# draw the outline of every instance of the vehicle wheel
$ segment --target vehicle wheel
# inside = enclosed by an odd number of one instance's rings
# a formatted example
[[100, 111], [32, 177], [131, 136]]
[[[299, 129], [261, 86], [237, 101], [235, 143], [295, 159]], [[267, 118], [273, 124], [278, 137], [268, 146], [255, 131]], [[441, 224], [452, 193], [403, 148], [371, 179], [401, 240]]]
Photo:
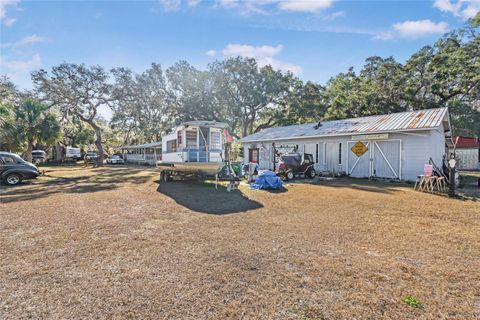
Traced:
[[163, 171], [162, 174], [162, 181], [164, 182], [168, 182], [172, 179], [171, 178], [168, 171]]
[[292, 171], [288, 171], [285, 176], [286, 180], [290, 180], [294, 179], [294, 175]]
[[21, 181], [22, 180], [20, 175], [13, 173], [8, 175], [7, 175], [5, 179], [5, 183], [9, 185], [16, 185], [20, 183]]
[[316, 171], [312, 168], [307, 172], [307, 176], [311, 179], [315, 178], [316, 176]]

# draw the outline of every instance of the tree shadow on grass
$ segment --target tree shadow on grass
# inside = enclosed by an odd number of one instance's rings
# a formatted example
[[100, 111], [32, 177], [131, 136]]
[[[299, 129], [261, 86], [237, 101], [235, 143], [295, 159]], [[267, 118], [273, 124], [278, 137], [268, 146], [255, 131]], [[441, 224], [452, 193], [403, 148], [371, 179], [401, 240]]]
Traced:
[[0, 193], [0, 203], [7, 203], [21, 201], [26, 201], [38, 199], [64, 193], [92, 193], [111, 190], [119, 188], [121, 184], [126, 183], [142, 184], [150, 180], [151, 176], [137, 176], [143, 170], [130, 170], [126, 171], [105, 169], [95, 174], [87, 174], [70, 177], [56, 177], [47, 175], [39, 178], [35, 181], [24, 181], [21, 185], [13, 187], [2, 185], [2, 193]]
[[247, 197], [239, 190], [228, 192], [225, 186], [218, 185], [218, 191], [213, 183], [206, 183], [195, 181], [174, 181], [166, 183], [161, 181], [156, 191], [168, 197], [172, 198], [175, 202], [193, 211], [198, 212], [217, 215], [222, 215], [226, 214], [239, 213], [262, 208], [262, 204]]
[[399, 191], [395, 188], [404, 187], [408, 186], [406, 183], [397, 181], [393, 182], [389, 182], [388, 180], [372, 180], [360, 178], [340, 177], [341, 178], [329, 179], [315, 179], [312, 184], [335, 188], [345, 188], [357, 190], [362, 191], [379, 193], [388, 194], [392, 194]]

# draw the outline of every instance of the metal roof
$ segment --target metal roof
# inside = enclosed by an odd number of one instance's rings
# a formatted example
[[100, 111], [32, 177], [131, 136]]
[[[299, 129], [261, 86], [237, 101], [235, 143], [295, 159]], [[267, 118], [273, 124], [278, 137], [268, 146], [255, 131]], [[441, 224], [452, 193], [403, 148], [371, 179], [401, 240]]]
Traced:
[[160, 141], [156, 142], [149, 143], [136, 145], [126, 146], [122, 146], [121, 149], [136, 149], [151, 148], [160, 147], [162, 146], [162, 142]]
[[448, 108], [431, 109], [403, 112], [384, 115], [379, 115], [348, 119], [321, 122], [317, 130], [317, 123], [311, 123], [281, 127], [268, 128], [254, 134], [242, 138], [240, 142], [257, 142], [273, 140], [279, 140], [323, 136], [330, 136], [364, 134], [429, 129], [433, 129], [441, 126], [443, 121], [448, 114]]
[[480, 138], [472, 137], [471, 137], [456, 136], [452, 138], [454, 144], [456, 148], [470, 148], [479, 149], [480, 147]]
[[223, 128], [227, 128], [228, 126], [228, 124], [222, 122], [212, 121], [201, 120], [197, 120], [195, 121], [191, 121], [183, 122], [182, 125], [187, 126], [199, 126], [204, 127]]

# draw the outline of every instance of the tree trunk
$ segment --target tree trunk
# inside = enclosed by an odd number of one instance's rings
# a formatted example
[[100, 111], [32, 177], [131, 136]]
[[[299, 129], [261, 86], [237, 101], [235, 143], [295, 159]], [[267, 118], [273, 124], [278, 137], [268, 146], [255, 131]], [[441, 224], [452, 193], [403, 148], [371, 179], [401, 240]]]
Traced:
[[96, 164], [97, 167], [103, 166], [104, 155], [104, 151], [102, 143], [102, 137], [101, 128], [96, 124], [94, 120], [93, 120], [89, 122], [90, 126], [94, 129], [96, 138], [95, 143], [98, 152], [98, 156]]
[[32, 162], [32, 155], [33, 145], [33, 141], [29, 140], [28, 142], [26, 154], [26, 161], [31, 162]]

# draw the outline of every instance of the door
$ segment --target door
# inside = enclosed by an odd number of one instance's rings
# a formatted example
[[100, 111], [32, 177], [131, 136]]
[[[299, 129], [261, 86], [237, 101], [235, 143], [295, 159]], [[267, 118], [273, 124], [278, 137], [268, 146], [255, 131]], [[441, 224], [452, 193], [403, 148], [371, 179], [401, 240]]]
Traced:
[[325, 143], [325, 169], [330, 172], [334, 173], [339, 171], [339, 158], [342, 156], [339, 152], [340, 148], [340, 144], [337, 142], [332, 143], [328, 142], [329, 143]]
[[373, 141], [373, 157], [372, 176], [376, 177], [387, 178], [393, 178], [400, 179], [401, 173], [401, 166], [400, 162], [401, 156], [401, 144], [399, 140], [387, 140], [383, 141]]
[[199, 130], [199, 162], [209, 162], [209, 160], [207, 156], [208, 154], [207, 150], [208, 150], [210, 143], [209, 139], [210, 135], [210, 131], [208, 127], [200, 127]]
[[367, 141], [363, 142], [368, 149], [364, 154], [360, 155], [353, 153], [352, 148], [357, 142], [356, 141], [352, 141], [347, 143], [348, 148], [347, 150], [348, 154], [347, 161], [347, 172], [350, 176], [362, 178], [371, 176], [371, 163], [372, 161], [371, 142]]

